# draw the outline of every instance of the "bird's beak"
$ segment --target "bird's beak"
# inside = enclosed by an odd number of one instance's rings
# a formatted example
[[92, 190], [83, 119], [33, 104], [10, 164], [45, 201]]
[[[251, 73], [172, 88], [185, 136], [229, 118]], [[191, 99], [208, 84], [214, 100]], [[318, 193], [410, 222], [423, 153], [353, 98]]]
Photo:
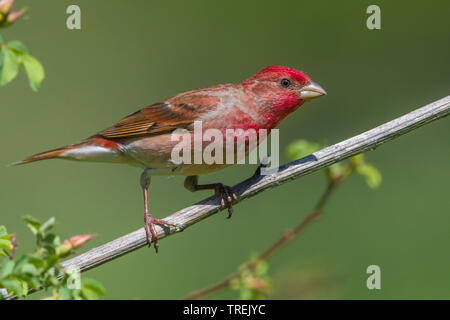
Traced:
[[300, 91], [300, 99], [307, 100], [308, 100], [322, 96], [327, 94], [325, 90], [319, 85], [311, 80], [309, 84], [303, 87]]

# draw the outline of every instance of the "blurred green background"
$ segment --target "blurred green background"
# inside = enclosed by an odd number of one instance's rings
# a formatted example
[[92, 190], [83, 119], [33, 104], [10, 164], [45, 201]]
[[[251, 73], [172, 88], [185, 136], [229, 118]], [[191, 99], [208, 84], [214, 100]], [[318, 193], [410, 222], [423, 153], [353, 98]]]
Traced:
[[[64, 238], [77, 234], [98, 232], [99, 236], [82, 249], [96, 246], [142, 227], [142, 201], [138, 181], [140, 172], [135, 168], [110, 164], [92, 164], [52, 160], [19, 167], [6, 167], [12, 162], [34, 153], [79, 141], [142, 107], [183, 91], [219, 83], [238, 82], [267, 65], [282, 65], [301, 69], [327, 90], [328, 95], [305, 105], [287, 118], [279, 128], [282, 148], [297, 138], [334, 143], [357, 134], [449, 94], [450, 1], [435, 1], [426, 5], [419, 1], [220, 1], [62, 1], [18, 1], [14, 7], [29, 6], [28, 18], [1, 32], [6, 41], [18, 39], [24, 42], [45, 67], [46, 77], [38, 93], [32, 92], [23, 73], [9, 85], [0, 88], [0, 124], [2, 147], [0, 162], [0, 222], [19, 235], [19, 253], [32, 250], [32, 237], [20, 217], [28, 213], [40, 219], [56, 216], [58, 224], [57, 232]], [[449, 119], [443, 119], [414, 131], [367, 154], [367, 159], [381, 171], [384, 183], [375, 191], [368, 189], [361, 177], [353, 176], [339, 188], [325, 209], [325, 215], [302, 234], [300, 238], [272, 258], [269, 271], [274, 283], [273, 298], [406, 299], [450, 298], [450, 201], [449, 192], [450, 170]], [[175, 299], [222, 279], [255, 252], [263, 250], [285, 230], [298, 222], [312, 207], [325, 186], [323, 174], [318, 172], [259, 195], [236, 206], [233, 218], [229, 220], [221, 213], [161, 242], [160, 253], [144, 248], [85, 273], [104, 283], [109, 299]], [[190, 193], [183, 188], [183, 177], [154, 177], [151, 186], [151, 207], [156, 217], [164, 217], [207, 196], [208, 192]], [[252, 174], [256, 166], [237, 166], [200, 178], [201, 182], [221, 182], [232, 185]], [[66, 29], [66, 9], [71, 3], [81, 6], [82, 31]], [[381, 5], [382, 30], [366, 29], [366, 7], [371, 4]], [[373, 264], [381, 266], [382, 289], [370, 291], [366, 286], [366, 267]], [[213, 298], [237, 298], [237, 292], [226, 291]]]

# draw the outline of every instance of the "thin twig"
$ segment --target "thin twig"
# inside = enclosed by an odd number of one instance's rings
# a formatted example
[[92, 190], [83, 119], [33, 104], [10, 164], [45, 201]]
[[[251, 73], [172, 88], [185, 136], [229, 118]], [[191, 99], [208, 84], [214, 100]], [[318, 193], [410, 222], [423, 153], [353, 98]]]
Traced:
[[[234, 186], [233, 190], [238, 196], [241, 201], [254, 196], [259, 193], [292, 180], [311, 173], [357, 154], [374, 149], [380, 145], [428, 123], [446, 116], [450, 113], [450, 95], [384, 124], [373, 129], [336, 144], [332, 145], [303, 158], [281, 166], [277, 172], [264, 176], [254, 176]], [[63, 267], [74, 267], [83, 272], [133, 251], [146, 245], [146, 237], [144, 228], [139, 229], [66, 261], [62, 263]], [[156, 226], [155, 230], [160, 240], [192, 225], [220, 211], [220, 202], [217, 196], [213, 196], [168, 216], [165, 220], [169, 223], [180, 226], [181, 229], [169, 229]]]
[[11, 248], [9, 254], [9, 259], [12, 260], [13, 260], [16, 248], [17, 248], [17, 240], [16, 233], [12, 233], [11, 236]]
[[253, 261], [246, 264], [237, 271], [227, 277], [222, 281], [204, 289], [202, 289], [189, 295], [184, 299], [189, 300], [196, 300], [210, 295], [227, 288], [231, 285], [233, 280], [239, 278], [242, 274], [248, 270], [252, 270], [256, 269], [259, 263], [266, 260], [270, 257], [277, 251], [296, 238], [308, 226], [319, 218], [322, 212], [324, 206], [342, 179], [331, 180], [330, 179], [325, 190], [311, 212], [293, 229], [286, 230], [277, 240], [264, 251], [256, 257]]

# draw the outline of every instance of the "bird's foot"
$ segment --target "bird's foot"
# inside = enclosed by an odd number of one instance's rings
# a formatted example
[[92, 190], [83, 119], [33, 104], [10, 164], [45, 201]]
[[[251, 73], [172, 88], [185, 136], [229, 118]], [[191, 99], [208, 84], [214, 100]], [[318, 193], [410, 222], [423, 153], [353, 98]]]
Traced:
[[217, 183], [215, 187], [215, 191], [216, 193], [220, 198], [220, 209], [222, 210], [226, 208], [228, 208], [228, 214], [227, 219], [231, 218], [233, 212], [233, 208], [232, 206], [233, 200], [238, 202], [238, 196], [233, 192], [232, 188], [221, 183]]
[[180, 227], [176, 225], [172, 224], [160, 219], [155, 219], [149, 212], [145, 212], [144, 214], [144, 218], [145, 226], [144, 226], [146, 233], [147, 242], [150, 248], [152, 243], [153, 243], [156, 252], [157, 254], [159, 246], [157, 234], [155, 230], [155, 225], [160, 225], [180, 229]]

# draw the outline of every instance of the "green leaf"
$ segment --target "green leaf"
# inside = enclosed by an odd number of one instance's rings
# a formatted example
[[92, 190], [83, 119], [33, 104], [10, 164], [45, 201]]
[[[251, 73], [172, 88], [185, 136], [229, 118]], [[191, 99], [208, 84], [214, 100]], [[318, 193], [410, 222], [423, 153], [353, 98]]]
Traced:
[[356, 168], [356, 172], [364, 176], [366, 182], [370, 188], [374, 189], [378, 187], [381, 183], [382, 179], [380, 172], [373, 166], [369, 164], [363, 163], [359, 164]]
[[361, 154], [358, 154], [350, 158], [351, 161], [355, 167], [360, 165], [364, 163], [364, 154], [360, 153]]
[[1, 258], [6, 257], [8, 257], [8, 254], [4, 249], [0, 248], [0, 256]]
[[55, 276], [50, 276], [48, 279], [48, 281], [52, 284], [50, 285], [57, 286], [59, 285], [59, 279]]
[[18, 280], [8, 279], [6, 279], [2, 281], [3, 286], [7, 289], [9, 293], [12, 293], [17, 295], [22, 296], [25, 294], [22, 282]]
[[72, 296], [70, 291], [67, 287], [61, 286], [58, 291], [58, 295], [60, 300], [70, 300]]
[[28, 54], [25, 53], [21, 55], [21, 62], [24, 68], [26, 73], [29, 80], [29, 83], [33, 91], [37, 91], [39, 88], [41, 83], [45, 76], [43, 67], [42, 66], [39, 61], [32, 56]]
[[4, 225], [0, 225], [0, 236], [8, 235], [6, 227]]
[[[58, 237], [53, 233], [50, 233], [46, 235], [43, 239], [43, 241], [49, 244], [55, 244], [55, 239], [56, 241]], [[59, 238], [58, 241], [59, 243]]]
[[[53, 253], [49, 255], [46, 260], [46, 267], [49, 268], [53, 267], [58, 265], [58, 256], [57, 256]], [[56, 252], [56, 250], [54, 249], [52, 250]]]
[[17, 76], [19, 69], [19, 62], [17, 57], [15, 53], [5, 46], [1, 46], [0, 49], [0, 86], [4, 85], [10, 82]]
[[290, 160], [296, 160], [311, 154], [321, 148], [321, 145], [317, 143], [313, 143], [306, 140], [300, 139], [289, 144], [287, 148], [287, 155]]
[[266, 261], [260, 261], [256, 266], [256, 267], [254, 271], [255, 275], [259, 276], [263, 276], [267, 274], [268, 269], [268, 265]]
[[35, 277], [30, 277], [27, 282], [31, 288], [36, 289], [40, 288], [42, 286], [40, 282], [38, 277], [37, 276]]
[[41, 258], [34, 256], [29, 256], [29, 258], [28, 262], [32, 264], [38, 269], [43, 269], [45, 266], [45, 261]]
[[7, 47], [13, 50], [17, 51], [21, 53], [28, 53], [28, 48], [22, 42], [17, 40], [13, 40], [13, 41], [8, 42]]
[[40, 273], [38, 269], [32, 264], [31, 263], [27, 263], [21, 268], [21, 272], [27, 274], [35, 276], [38, 276]]
[[88, 288], [82, 288], [81, 290], [81, 294], [83, 298], [83, 299], [88, 300], [98, 300], [98, 295], [93, 291], [92, 291]]
[[[55, 224], [55, 217], [52, 217], [46, 221], [41, 225], [40, 230], [43, 233], [48, 231], [53, 228], [54, 228]], [[54, 238], [53, 236], [52, 241]]]
[[36, 235], [40, 230], [41, 224], [37, 219], [30, 215], [27, 215], [23, 217], [23, 218], [27, 224], [27, 225], [34, 235]]
[[336, 179], [343, 176], [344, 172], [345, 172], [345, 168], [341, 161], [325, 168], [329, 178], [332, 179]]
[[3, 279], [7, 277], [12, 274], [15, 264], [15, 262], [6, 258], [5, 257], [2, 261], [2, 267], [0, 275], [0, 278]]
[[98, 281], [94, 279], [88, 278], [82, 278], [81, 281], [82, 285], [81, 286], [81, 296], [85, 299], [90, 300], [94, 300], [98, 299], [98, 296], [101, 295], [103, 296], [105, 294], [105, 290], [102, 284]]
[[240, 299], [243, 300], [249, 300], [253, 299], [253, 291], [252, 289], [245, 286], [241, 286], [240, 291]]
[[22, 290], [23, 290], [21, 294], [20, 295], [26, 296], [28, 293], [28, 285], [26, 281], [22, 280], [21, 282], [22, 286]]
[[21, 257], [16, 261], [15, 270], [14, 268], [14, 273], [20, 273], [21, 268], [26, 264], [27, 264], [29, 259], [28, 256], [25, 255]]
[[47, 250], [48, 254], [51, 255], [56, 255], [56, 248], [52, 245], [46, 245], [48, 244], [44, 245], [45, 250]]
[[8, 234], [0, 236], [0, 239], [4, 239], [7, 240], [11, 239], [12, 235], [11, 234]]
[[11, 241], [4, 239], [0, 239], [0, 248], [7, 249], [5, 250], [10, 250], [12, 249], [12, 245]]

